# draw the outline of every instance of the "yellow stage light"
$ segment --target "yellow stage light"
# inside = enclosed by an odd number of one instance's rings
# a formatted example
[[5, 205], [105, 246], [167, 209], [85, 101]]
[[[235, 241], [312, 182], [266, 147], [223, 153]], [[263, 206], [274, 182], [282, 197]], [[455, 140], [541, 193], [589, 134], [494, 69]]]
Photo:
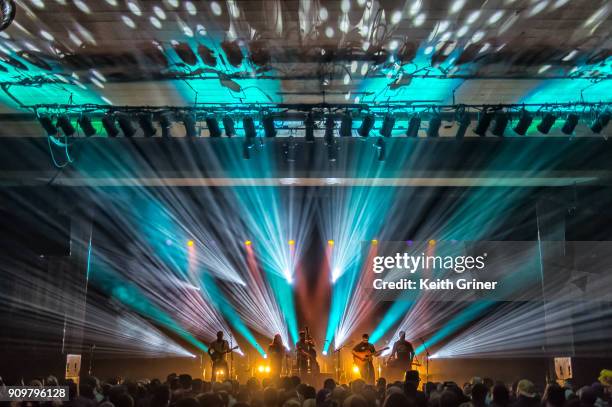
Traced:
[[429, 245], [430, 245], [432, 246], [436, 244], [436, 240], [431, 239], [430, 241], [429, 239]]
[[329, 246], [333, 246], [334, 244], [334, 240], [328, 240], [328, 244]]
[[246, 240], [245, 243], [245, 245], [250, 246], [251, 245], [251, 241], [250, 240]]
[[358, 366], [357, 365], [353, 365], [353, 373], [358, 374], [359, 374], [360, 371]]
[[269, 366], [266, 366], [265, 368], [265, 372], [268, 373], [270, 373], [271, 370]]
[[296, 242], [292, 239], [288, 241], [289, 246], [290, 245], [294, 245], [295, 243]]
[[192, 240], [188, 240], [187, 244], [190, 248], [191, 247], [194, 245], [194, 241]]
[[374, 239], [371, 241], [372, 245], [377, 245], [378, 241], [379, 240]]
[[261, 366], [258, 366], [258, 370], [261, 374], [262, 373], [265, 371], [265, 367], [263, 365], [259, 365]]

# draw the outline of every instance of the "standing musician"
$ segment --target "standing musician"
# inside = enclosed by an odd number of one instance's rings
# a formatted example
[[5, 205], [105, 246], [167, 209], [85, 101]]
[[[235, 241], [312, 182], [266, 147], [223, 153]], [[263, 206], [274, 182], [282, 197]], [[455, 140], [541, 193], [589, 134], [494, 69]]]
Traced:
[[208, 353], [212, 361], [212, 381], [214, 382], [218, 381], [218, 376], [222, 376], [224, 380], [228, 378], [228, 367], [226, 359], [226, 354], [231, 352], [228, 341], [223, 338], [223, 332], [218, 330], [216, 341], [213, 341], [209, 346]]
[[388, 365], [393, 368], [401, 368], [402, 371], [412, 370], [412, 365], [415, 354], [412, 344], [405, 339], [406, 335], [404, 331], [399, 331], [399, 339], [394, 343], [391, 354], [388, 360]]
[[362, 378], [369, 384], [374, 384], [375, 374], [373, 363], [373, 358], [377, 356], [381, 352], [389, 348], [388, 347], [377, 351], [376, 350], [373, 344], [369, 343], [369, 334], [362, 334], [362, 341], [355, 346], [352, 351], [354, 364], [359, 368], [359, 372]]
[[282, 366], [284, 358], [286, 354], [285, 348], [280, 334], [276, 334], [268, 348], [267, 356], [270, 363], [271, 376], [277, 378], [281, 377], [282, 371]]
[[316, 361], [317, 353], [315, 347], [315, 343], [309, 332], [308, 326], [304, 331], [299, 332], [299, 340], [296, 344], [297, 360], [298, 371], [301, 376], [310, 373], [319, 374], [319, 366], [317, 360]]

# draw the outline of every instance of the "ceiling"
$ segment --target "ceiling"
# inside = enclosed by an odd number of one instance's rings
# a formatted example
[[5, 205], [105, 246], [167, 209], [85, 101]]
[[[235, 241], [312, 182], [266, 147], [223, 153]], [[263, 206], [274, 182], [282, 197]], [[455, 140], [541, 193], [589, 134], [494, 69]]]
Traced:
[[296, 0], [144, 1], [132, 0], [21, 0], [17, 2], [17, 17], [11, 26], [0, 34], [0, 79], [4, 92], [0, 96], [0, 113], [28, 111], [27, 106], [42, 103], [184, 106], [196, 103], [347, 103], [412, 102], [489, 104], [570, 102], [584, 100], [593, 102], [610, 101], [612, 64], [611, 3], [598, 0]]

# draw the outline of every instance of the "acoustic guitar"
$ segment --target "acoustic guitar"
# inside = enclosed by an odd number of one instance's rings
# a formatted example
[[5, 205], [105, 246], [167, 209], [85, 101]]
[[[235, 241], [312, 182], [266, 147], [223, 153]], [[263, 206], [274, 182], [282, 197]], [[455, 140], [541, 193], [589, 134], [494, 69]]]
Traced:
[[209, 354], [213, 363], [216, 363], [222, 360], [224, 355], [230, 353], [235, 350], [239, 348], [239, 346], [234, 346], [234, 347], [228, 350], [229, 351], [224, 351], [220, 352], [213, 349]]
[[359, 365], [372, 361], [374, 357], [376, 357], [380, 355], [384, 351], [389, 349], [389, 347], [387, 346], [375, 352], [371, 352], [370, 350], [362, 351], [364, 352], [359, 352], [353, 351], [352, 353], [354, 362]]

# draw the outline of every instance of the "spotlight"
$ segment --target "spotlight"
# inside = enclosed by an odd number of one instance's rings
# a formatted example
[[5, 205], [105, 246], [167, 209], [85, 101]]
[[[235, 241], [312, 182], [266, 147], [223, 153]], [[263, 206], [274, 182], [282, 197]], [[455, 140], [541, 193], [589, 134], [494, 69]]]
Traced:
[[306, 117], [304, 121], [305, 131], [305, 140], [308, 142], [314, 142], [315, 138], [314, 137], [314, 132], [315, 122], [311, 112], [309, 112]]
[[222, 121], [226, 136], [231, 138], [232, 137], [236, 135], [234, 121], [231, 117], [227, 115], [223, 117]]
[[193, 66], [197, 64], [197, 58], [195, 54], [188, 43], [182, 42], [174, 45], [173, 48], [176, 53], [182, 61], [188, 65]]
[[212, 138], [216, 138], [221, 137], [221, 132], [218, 121], [215, 117], [210, 116], [205, 119], [206, 124], [209, 131], [209, 136]]
[[270, 138], [274, 138], [277, 134], [277, 132], [275, 128], [274, 117], [270, 114], [266, 114], [262, 119], [262, 125], [264, 129], [265, 137]]
[[288, 244], [292, 246], [295, 245], [295, 240], [291, 239], [288, 241]]
[[256, 65], [261, 66], [266, 66], [270, 63], [271, 59], [271, 55], [269, 51], [266, 47], [266, 43], [261, 40], [254, 40], [249, 43], [250, 58], [252, 62]]
[[116, 126], [115, 123], [115, 117], [111, 114], [106, 114], [101, 118], [102, 125], [108, 137], [117, 137], [119, 133], [119, 131]]
[[343, 116], [341, 120], [340, 132], [340, 136], [343, 137], [351, 137], [352, 135], [352, 121], [353, 121], [351, 116], [348, 112], [343, 115]]
[[595, 120], [590, 127], [593, 133], [600, 134], [604, 127], [606, 127], [610, 120], [610, 112], [605, 111], [607, 112], [599, 113]]
[[252, 118], [249, 116], [243, 118], [243, 126], [245, 134], [246, 139], [254, 139], [257, 135], [254, 122]]
[[61, 128], [64, 135], [67, 136], [72, 136], [74, 135], [76, 131], [69, 118], [65, 115], [60, 115], [56, 123], [56, 127], [57, 127]]
[[145, 137], [151, 137], [155, 135], [156, 133], [156, 128], [154, 127], [150, 113], [142, 113], [138, 115], [138, 120], [140, 128], [142, 129]]
[[172, 124], [172, 117], [170, 112], [165, 112], [159, 115], [159, 122], [162, 134], [162, 137], [165, 138], [170, 137], [170, 128]]
[[13, 0], [0, 0], [0, 31], [3, 31], [10, 26], [14, 19], [16, 14], [16, 9], [15, 4]]
[[186, 137], [191, 138], [197, 137], [196, 123], [194, 115], [190, 113], [184, 113], [182, 120], [184, 126], [186, 131]]
[[51, 120], [48, 116], [39, 116], [38, 120], [41, 125], [45, 130], [49, 136], [54, 136], [58, 133], [57, 129], [53, 124]]
[[213, 51], [204, 45], [200, 44], [198, 47], [198, 53], [203, 62], [207, 65], [212, 66], [216, 66], [217, 64], [217, 60], [215, 55]]
[[517, 124], [514, 128], [514, 130], [517, 134], [521, 135], [525, 135], [531, 124], [533, 120], [533, 116], [527, 111], [523, 110], [520, 115], [519, 120]]
[[358, 130], [358, 134], [362, 137], [368, 137], [369, 134], [375, 123], [375, 118], [373, 114], [367, 114], [364, 118], [359, 129]]
[[359, 374], [360, 370], [358, 366], [357, 365], [353, 365], [353, 366], [352, 370], [354, 374]]
[[330, 115], [326, 120], [325, 127], [324, 140], [326, 144], [334, 143], [334, 136], [335, 120]]
[[253, 243], [249, 240], [246, 240], [245, 243], [245, 245], [249, 246]]
[[378, 161], [383, 161], [385, 160], [386, 152], [386, 144], [383, 138], [378, 138], [376, 142], [377, 153], [377, 157]]
[[434, 138], [439, 136], [439, 129], [441, 125], [442, 121], [442, 120], [440, 116], [436, 114], [429, 121], [429, 126], [427, 130], [427, 137]]
[[240, 67], [242, 63], [244, 57], [240, 48], [238, 41], [224, 41], [220, 44], [223, 50], [226, 55], [228, 62], [235, 67]]
[[131, 118], [126, 114], [121, 113], [117, 115], [117, 121], [125, 137], [132, 137], [135, 133], [136, 131], [132, 124]]
[[549, 133], [557, 118], [554, 114], [550, 113], [547, 113], [542, 119], [542, 120], [539, 125], [538, 123], [537, 130], [544, 134], [548, 134]]
[[86, 137], [90, 137], [96, 134], [96, 130], [93, 126], [91, 120], [89, 116], [82, 114], [77, 120], [77, 122], [82, 130]]
[[463, 139], [467, 130], [469, 127], [471, 123], [471, 118], [470, 120], [469, 114], [464, 112], [457, 120], [458, 124], [456, 135], [455, 134], [456, 139]]
[[328, 240], [328, 244], [329, 246], [333, 246], [334, 244], [334, 240], [330, 240], [332, 239]]
[[388, 115], [384, 118], [382, 126], [380, 130], [380, 134], [384, 137], [391, 137], [393, 129], [394, 128], [396, 119], [392, 115]]
[[482, 137], [486, 136], [486, 133], [488, 129], [493, 118], [493, 113], [485, 110], [480, 115], [476, 128], [472, 131], [476, 134]]
[[564, 134], [568, 135], [572, 135], [578, 123], [579, 119], [578, 115], [574, 114], [569, 114], [566, 119], [564, 124], [561, 130]]
[[406, 133], [407, 138], [408, 137], [418, 137], [418, 132], [420, 128], [421, 123], [421, 119], [419, 116], [415, 115], [410, 119]]
[[505, 131], [509, 121], [507, 114], [502, 112], [500, 112], [496, 114], [495, 118], [495, 122], [492, 130], [491, 131], [492, 134], [499, 137], [503, 137]]
[[190, 247], [194, 246], [194, 241], [192, 240], [188, 240], [187, 245]]

